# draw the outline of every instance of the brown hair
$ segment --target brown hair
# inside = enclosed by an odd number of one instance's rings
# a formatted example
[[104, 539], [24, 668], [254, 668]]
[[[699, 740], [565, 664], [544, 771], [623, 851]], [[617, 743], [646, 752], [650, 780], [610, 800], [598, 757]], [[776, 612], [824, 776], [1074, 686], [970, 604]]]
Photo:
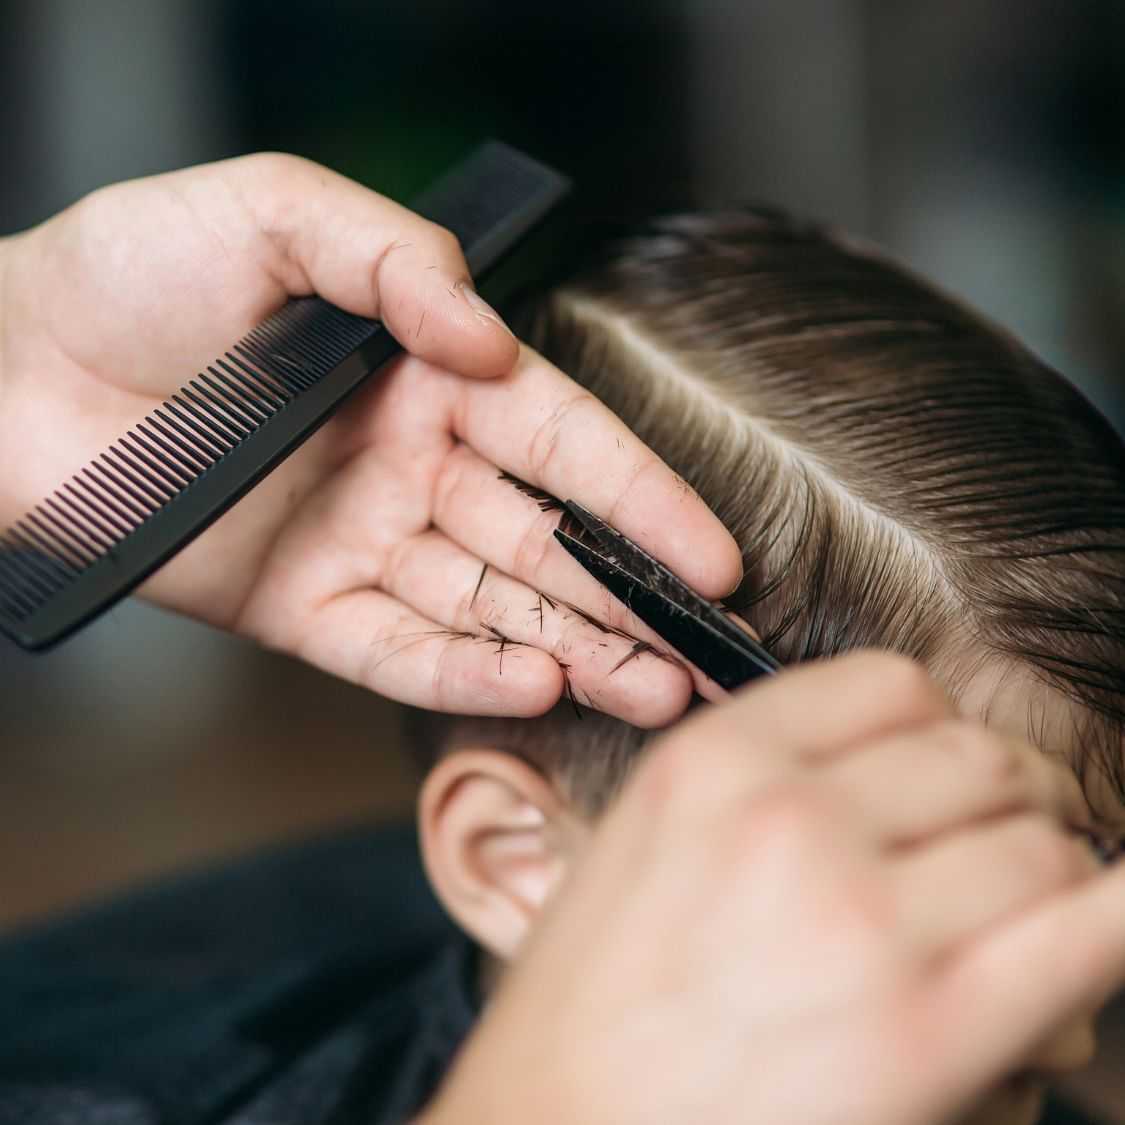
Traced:
[[[954, 692], [983, 662], [1030, 674], [1071, 699], [1082, 750], [1073, 763], [1084, 781], [1091, 766], [1105, 773], [1115, 791], [1125, 796], [1121, 735], [1125, 727], [1125, 455], [1113, 430], [1072, 386], [1002, 331], [885, 258], [822, 229], [757, 209], [666, 217], [606, 246], [596, 260], [563, 284], [529, 302], [516, 322], [523, 337], [601, 399], [699, 492], [742, 546], [746, 578], [727, 603], [751, 623], [784, 664], [871, 645], [911, 655], [939, 673]], [[559, 708], [538, 720], [448, 720], [424, 725], [430, 745], [481, 737], [528, 758], [561, 779], [586, 810], [597, 811], [614, 792], [645, 735], [603, 715], [583, 722]]]

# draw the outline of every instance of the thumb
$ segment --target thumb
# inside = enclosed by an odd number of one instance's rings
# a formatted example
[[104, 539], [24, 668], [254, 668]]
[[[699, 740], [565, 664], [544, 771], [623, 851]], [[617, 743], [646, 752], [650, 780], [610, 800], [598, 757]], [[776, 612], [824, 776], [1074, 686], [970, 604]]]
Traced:
[[318, 164], [291, 155], [264, 153], [225, 162], [225, 173], [233, 178], [232, 188], [247, 202], [278, 253], [277, 271], [291, 295], [316, 294], [354, 314], [380, 319], [405, 350], [446, 369], [468, 376], [487, 377], [507, 373], [518, 358], [518, 343], [496, 312], [476, 293], [458, 240], [449, 232], [400, 205]]

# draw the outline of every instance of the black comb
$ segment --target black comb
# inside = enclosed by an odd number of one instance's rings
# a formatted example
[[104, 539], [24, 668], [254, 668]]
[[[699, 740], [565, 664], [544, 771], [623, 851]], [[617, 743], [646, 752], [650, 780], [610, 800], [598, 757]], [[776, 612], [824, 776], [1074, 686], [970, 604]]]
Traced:
[[[39, 650], [58, 642], [112, 606], [208, 527], [326, 421], [346, 397], [402, 348], [379, 321], [352, 315], [317, 297], [290, 301], [0, 536], [0, 631], [28, 650]], [[545, 217], [569, 191], [569, 182], [555, 171], [502, 144], [489, 141], [412, 204], [416, 211], [457, 234], [474, 278], [491, 268]]]

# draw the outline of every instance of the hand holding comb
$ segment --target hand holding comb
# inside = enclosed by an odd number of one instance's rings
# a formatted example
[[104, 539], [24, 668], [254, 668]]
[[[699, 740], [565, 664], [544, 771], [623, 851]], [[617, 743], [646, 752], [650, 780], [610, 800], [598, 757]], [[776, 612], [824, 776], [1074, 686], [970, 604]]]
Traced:
[[[28, 650], [45, 649], [100, 615], [186, 546], [303, 442], [400, 347], [380, 322], [349, 314], [316, 296], [288, 303], [0, 535], [0, 631]], [[459, 236], [471, 272], [482, 275], [521, 240], [567, 194], [568, 182], [554, 171], [501, 144], [489, 142], [414, 203], [415, 209]]]

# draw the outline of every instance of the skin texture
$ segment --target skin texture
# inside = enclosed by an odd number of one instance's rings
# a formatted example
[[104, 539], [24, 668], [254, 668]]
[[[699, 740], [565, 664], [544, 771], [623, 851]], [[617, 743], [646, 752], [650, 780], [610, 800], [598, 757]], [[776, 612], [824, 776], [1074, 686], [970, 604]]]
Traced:
[[[572, 495], [637, 539], [710, 597], [730, 592], [741, 575], [737, 547], [702, 502], [601, 404], [517, 341], [472, 290], [460, 250], [452, 236], [384, 198], [315, 164], [288, 156], [261, 154], [105, 188], [40, 226], [0, 245], [0, 527], [19, 517], [291, 296], [316, 292], [354, 313], [380, 317], [409, 352], [215, 526], [149, 581], [141, 592], [158, 604], [249, 636], [393, 698], [439, 710], [532, 716], [549, 708], [564, 692], [563, 662], [577, 691], [599, 692], [598, 707], [644, 726], [665, 724], [684, 710], [693, 686], [710, 691], [689, 669], [645, 655], [607, 682], [606, 672], [628, 652], [628, 640], [604, 637], [562, 603], [605, 613], [604, 593], [577, 565], [549, 550], [551, 523], [499, 478], [501, 468], [543, 488]], [[498, 633], [512, 642], [502, 668], [492, 656]]]
[[[1039, 978], [1025, 961], [1027, 998], [982, 986], [980, 997], [959, 990], [1004, 948], [1015, 950], [1049, 916], [1062, 923], [1068, 897], [1075, 911], [1053, 939], [1065, 978], [1087, 953], [1073, 947], [1084, 907], [1078, 894], [1096, 866], [1058, 826], [1087, 824], [1091, 814], [1063, 754], [1046, 754], [1024, 740], [1031, 679], [982, 672], [967, 688], [960, 715], [989, 714], [989, 729], [959, 717], [935, 685], [909, 682], [916, 669], [889, 658], [864, 655], [791, 672], [699, 722], [689, 719], [650, 751], [605, 825], [584, 820], [557, 785], [520, 760], [485, 746], [455, 749], [428, 775], [418, 816], [430, 881], [450, 913], [487, 951], [485, 989], [500, 985], [493, 1027], [525, 1018], [528, 1038], [542, 1056], [569, 1049], [580, 1057], [565, 1073], [583, 1090], [609, 1081], [610, 1065], [684, 1076], [664, 1109], [636, 1103], [626, 1121], [947, 1122], [963, 1125], [1029, 1125], [1039, 1116], [1046, 1079], [1089, 1062], [1095, 1049], [1090, 983]], [[919, 1062], [930, 1053], [938, 1069], [958, 1034], [967, 1035], [996, 1067], [986, 1076], [975, 1059], [976, 1090], [963, 1082], [927, 1105]], [[687, 983], [716, 989], [701, 1040], [713, 1048], [704, 1059], [683, 1050], [702, 1005], [684, 1003], [675, 1037], [645, 1039], [644, 1021], [662, 1019], [659, 1000]], [[595, 927], [597, 952], [554, 967], [580, 995], [533, 996], [529, 963], [563, 959], [581, 919]], [[621, 963], [629, 938], [635, 956], [651, 973], [646, 992], [623, 1001], [612, 974], [635, 974]], [[943, 985], [913, 972], [957, 951], [944, 976], [965, 1008], [915, 990]], [[568, 1026], [578, 1050], [541, 1030], [548, 1016]], [[1062, 698], [1053, 698], [1043, 729], [1067, 729]], [[884, 841], [879, 864], [853, 847], [874, 832]], [[727, 1050], [752, 1064], [750, 1078], [715, 1061]], [[620, 827], [641, 816], [658, 826], [626, 838]], [[848, 1065], [868, 1067], [867, 1091], [857, 1091]], [[786, 681], [791, 707], [766, 709]], [[602, 1120], [576, 1108], [550, 1121]], [[966, 1027], [965, 1012], [988, 1013], [980, 1030]], [[867, 1038], [873, 1051], [858, 1065], [854, 1046]], [[830, 1105], [817, 1104], [818, 1091], [840, 1088]], [[617, 1030], [611, 1039], [589, 1032], [607, 1022]], [[737, 903], [739, 861], [750, 871]], [[654, 892], [647, 902], [622, 871]], [[686, 815], [679, 836], [669, 802]], [[454, 1078], [451, 1097], [476, 1083]], [[884, 944], [870, 962], [872, 929]], [[654, 933], [676, 933], [676, 942], [652, 942]], [[652, 945], [687, 947], [659, 957]], [[612, 1002], [592, 995], [600, 978]], [[605, 879], [616, 863], [616, 891]], [[584, 1049], [611, 1060], [596, 1065]], [[516, 986], [504, 984], [513, 962]]]

